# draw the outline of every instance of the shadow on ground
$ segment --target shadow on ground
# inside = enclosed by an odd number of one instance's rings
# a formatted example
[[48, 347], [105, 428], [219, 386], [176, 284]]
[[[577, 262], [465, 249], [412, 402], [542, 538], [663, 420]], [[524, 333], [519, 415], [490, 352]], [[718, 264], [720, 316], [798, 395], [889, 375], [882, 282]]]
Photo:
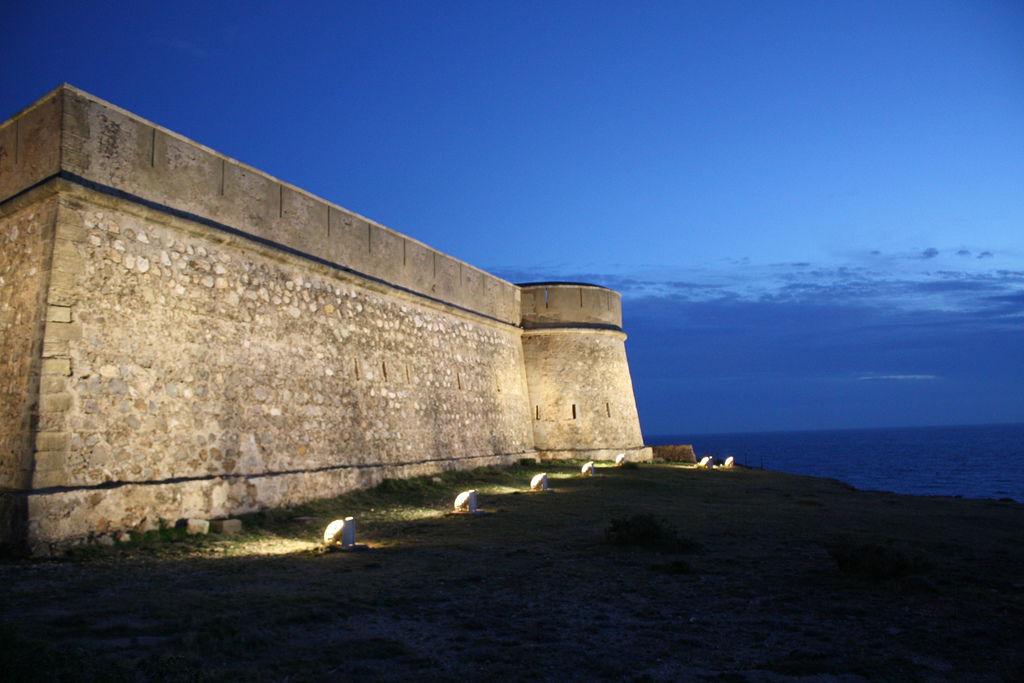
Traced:
[[[440, 680], [492, 677], [515, 680], [779, 680], [797, 677], [905, 680], [1009, 680], [1024, 678], [1020, 641], [1024, 635], [1024, 551], [1017, 537], [1024, 524], [1024, 506], [1013, 503], [914, 497], [854, 490], [838, 482], [745, 469], [703, 471], [684, 466], [644, 465], [634, 469], [600, 468], [593, 479], [578, 478], [578, 463], [479, 470], [400, 482], [301, 507], [246, 517], [246, 533], [234, 539], [185, 538], [166, 531], [114, 548], [82, 551], [62, 561], [16, 561], [0, 565], [2, 624], [0, 654], [5, 680]], [[354, 515], [369, 552], [323, 553], [315, 541], [331, 518]], [[478, 488], [485, 516], [444, 514], [459, 489]], [[547, 470], [556, 494], [525, 492], [532, 474]], [[676, 541], [643, 541], [651, 523], [623, 524], [641, 515]], [[616, 520], [627, 541], [605, 534]]]

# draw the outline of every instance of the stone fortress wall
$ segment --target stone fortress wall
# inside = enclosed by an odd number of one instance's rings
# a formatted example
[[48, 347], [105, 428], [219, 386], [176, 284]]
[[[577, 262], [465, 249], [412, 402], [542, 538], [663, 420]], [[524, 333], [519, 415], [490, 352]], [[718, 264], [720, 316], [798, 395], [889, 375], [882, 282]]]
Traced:
[[611, 457], [626, 450], [637, 460], [651, 457], [641, 438], [625, 354], [619, 295], [601, 287], [564, 284], [518, 287], [172, 133], [69, 86], [62, 86], [0, 127], [0, 486], [3, 490], [1, 542], [43, 553], [72, 540], [155, 526], [160, 519], [213, 518], [334, 495], [382, 480], [532, 457]]
[[535, 448], [546, 457], [587, 457], [595, 459], [612, 459], [620, 451], [615, 445], [642, 443], [621, 327], [621, 297], [617, 292], [601, 287], [576, 283], [533, 283], [522, 285], [522, 342], [530, 402], [533, 416]]

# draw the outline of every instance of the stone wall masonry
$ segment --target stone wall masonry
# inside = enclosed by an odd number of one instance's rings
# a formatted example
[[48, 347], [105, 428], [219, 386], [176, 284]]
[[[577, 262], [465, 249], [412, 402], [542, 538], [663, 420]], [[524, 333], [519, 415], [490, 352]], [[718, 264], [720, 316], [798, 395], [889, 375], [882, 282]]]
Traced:
[[624, 345], [625, 334], [609, 330], [546, 329], [523, 331], [524, 360], [527, 373], [535, 443], [538, 451], [563, 452], [615, 449], [623, 450], [643, 447]]
[[73, 88], [64, 87], [57, 93], [63, 104], [62, 168], [80, 177], [180, 211], [196, 215], [298, 251], [507, 322], [518, 323], [520, 293], [514, 285], [428, 247], [412, 239], [319, 198]]
[[[196, 480], [189, 490], [205, 492], [200, 517], [339, 494], [329, 481], [367, 481], [391, 470], [423, 472], [477, 465], [483, 458], [508, 461], [533, 452], [518, 328], [404, 294], [333, 268], [315, 267], [297, 257], [69, 184], [61, 190], [53, 264], [72, 279], [65, 288], [51, 291], [51, 314], [45, 328], [43, 361], [67, 361], [68, 375], [55, 375], [40, 398], [34, 489], [61, 489]], [[33, 497], [35, 544], [54, 542], [60, 535], [97, 533], [116, 522], [99, 497], [59, 490]], [[121, 528], [138, 526], [146, 515], [169, 514], [179, 502], [173, 497], [161, 505], [137, 504], [116, 519]], [[63, 512], [43, 512], [48, 499]], [[333, 468], [350, 472], [343, 477], [325, 474]], [[312, 479], [279, 479], [314, 472]], [[74, 515], [61, 501], [77, 501]], [[162, 488], [139, 488], [156, 496]]]
[[104, 535], [112, 535], [127, 529], [148, 531], [183, 518], [205, 519], [231, 516], [270, 507], [282, 507], [305, 501], [335, 496], [342, 492], [372, 487], [387, 478], [404, 478], [427, 475], [459, 467], [505, 466], [515, 459], [506, 455], [486, 455], [466, 459], [460, 463], [451, 461], [336, 468], [307, 472], [219, 477], [197, 480], [180, 480], [172, 482], [132, 483], [105, 489], [66, 489], [27, 496], [28, 544], [31, 554], [47, 555], [66, 546], [89, 541]]
[[525, 327], [541, 327], [571, 323], [582, 325], [605, 326], [621, 328], [622, 324], [621, 309], [621, 294], [603, 287], [578, 283], [538, 283], [521, 285], [522, 320]]
[[[45, 304], [46, 281], [49, 275], [52, 248], [50, 239], [57, 213], [56, 197], [51, 196], [35, 202], [22, 202], [0, 208], [0, 489], [23, 489], [28, 487], [33, 448], [32, 437], [32, 415], [37, 403], [40, 389], [40, 362]], [[62, 369], [48, 362], [42, 369], [47, 375], [42, 381], [45, 391], [54, 373]]]
[[632, 459], [647, 460], [651, 457], [649, 449], [644, 449], [624, 345], [626, 335], [621, 332], [621, 298], [618, 293], [602, 287], [582, 283], [549, 282], [522, 284], [522, 315], [524, 359], [531, 404], [535, 446], [547, 458], [586, 457], [590, 459], [613, 459], [618, 452], [633, 450]]
[[669, 462], [676, 462], [693, 463], [697, 462], [694, 450], [692, 445], [683, 445], [660, 445], [652, 446], [653, 457], [657, 460]]
[[519, 320], [519, 289], [512, 284], [223, 155], [66, 84], [0, 126], [0, 200], [6, 199], [59, 172], [209, 221], [431, 297], [514, 324]]
[[61, 124], [63, 99], [56, 90], [0, 125], [0, 200], [7, 199], [59, 172], [61, 160]]
[[651, 458], [642, 441], [625, 353], [619, 293], [583, 283], [538, 283], [516, 286], [66, 85], [0, 125], [0, 544], [22, 544], [43, 555], [67, 543], [154, 526], [162, 519], [217, 517], [330, 496], [391, 478], [515, 461], [519, 457], [610, 459], [627, 450], [632, 460]]
[[41, 358], [46, 282], [49, 277], [52, 254], [51, 236], [56, 216], [56, 198], [36, 195], [0, 206], [0, 546], [21, 535], [27, 518], [26, 501], [19, 492], [30, 487], [34, 450], [34, 418], [41, 390], [48, 390], [54, 374], [62, 372], [64, 368]]

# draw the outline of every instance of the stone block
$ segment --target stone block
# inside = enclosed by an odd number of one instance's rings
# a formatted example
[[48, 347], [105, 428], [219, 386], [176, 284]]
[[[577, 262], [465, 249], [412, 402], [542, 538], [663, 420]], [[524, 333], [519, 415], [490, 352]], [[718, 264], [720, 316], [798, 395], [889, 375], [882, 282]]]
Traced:
[[53, 261], [53, 273], [59, 272], [73, 277], [84, 273], [84, 263], [77, 255], [73, 258], [67, 254], [55, 255]]
[[47, 323], [45, 333], [45, 341], [58, 340], [77, 340], [82, 338], [82, 328], [80, 324], [71, 322], [54, 322], [52, 321]]
[[70, 306], [78, 301], [78, 294], [76, 289], [70, 285], [64, 285], [56, 284], [51, 286], [47, 294], [47, 302], [51, 304], [57, 304]]
[[43, 375], [40, 379], [40, 392], [45, 394], [60, 393], [64, 391], [66, 387], [66, 381], [63, 376], [55, 375]]
[[47, 312], [47, 319], [50, 322], [67, 323], [71, 322], [71, 308], [67, 306], [49, 305]]
[[39, 431], [61, 431], [67, 428], [65, 413], [61, 412], [54, 412], [52, 413], [44, 413], [39, 415], [37, 425]]
[[36, 447], [37, 451], [63, 451], [68, 446], [68, 434], [65, 432], [42, 432], [36, 434]]
[[673, 462], [696, 463], [696, 458], [692, 445], [659, 445], [652, 447], [654, 459], [669, 462]]
[[41, 369], [41, 375], [66, 376], [71, 374], [70, 359], [51, 358], [42, 360]]
[[63, 469], [37, 469], [32, 476], [32, 487], [36, 489], [41, 489], [66, 485], [66, 474]]
[[35, 455], [35, 468], [37, 472], [43, 470], [60, 469], [65, 465], [66, 457], [64, 453], [60, 451], [50, 451], [38, 450]]
[[64, 206], [61, 206], [58, 213], [57, 236], [59, 240], [65, 240], [69, 242], [82, 242], [86, 241], [88, 235], [85, 229], [81, 215], [79, 212]]
[[42, 358], [49, 358], [60, 357], [69, 355], [70, 346], [68, 340], [52, 339], [48, 339], [43, 341], [42, 352]]
[[68, 410], [72, 404], [72, 396], [67, 393], [56, 393], [54, 394], [44, 394], [40, 396], [39, 403], [39, 410], [42, 412], [63, 412]]
[[210, 522], [206, 519], [186, 519], [183, 526], [189, 535], [205, 535], [209, 533], [210, 529]]
[[210, 532], [215, 533], [229, 535], [240, 533], [242, 530], [242, 522], [238, 519], [224, 519], [220, 520], [214, 520], [210, 522]]
[[79, 285], [79, 278], [73, 273], [58, 269], [51, 271], [50, 290], [48, 296], [48, 303], [58, 305], [71, 305], [77, 301], [77, 293]]

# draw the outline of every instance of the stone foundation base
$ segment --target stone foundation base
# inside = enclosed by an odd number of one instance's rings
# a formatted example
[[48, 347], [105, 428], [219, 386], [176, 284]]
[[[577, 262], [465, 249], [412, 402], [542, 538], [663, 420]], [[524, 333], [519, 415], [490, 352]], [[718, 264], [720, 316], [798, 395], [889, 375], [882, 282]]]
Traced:
[[210, 519], [238, 515], [266, 508], [285, 507], [375, 486], [387, 478], [408, 478], [477, 467], [509, 465], [524, 457], [537, 457], [533, 450], [522, 453], [493, 455], [392, 465], [360, 466], [279, 474], [215, 477], [207, 479], [117, 485], [101, 488], [58, 490], [51, 492], [14, 494], [27, 504], [28, 527], [27, 548], [32, 555], [56, 555], [71, 545], [103, 539], [128, 531], [148, 531], [183, 518]]
[[651, 462], [653, 458], [652, 447], [635, 447], [633, 448], [595, 449], [561, 450], [537, 450], [537, 456], [542, 460], [565, 460], [570, 459], [581, 460], [612, 461], [619, 453], [625, 453], [627, 461], [638, 462]]

